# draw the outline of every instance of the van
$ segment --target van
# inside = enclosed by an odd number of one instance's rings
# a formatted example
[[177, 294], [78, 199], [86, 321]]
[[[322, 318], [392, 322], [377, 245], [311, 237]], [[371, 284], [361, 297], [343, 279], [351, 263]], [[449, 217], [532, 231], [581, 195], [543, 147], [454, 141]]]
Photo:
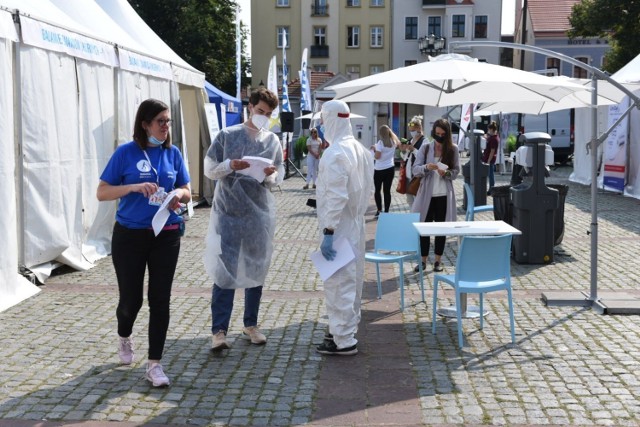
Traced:
[[568, 109], [539, 115], [524, 114], [522, 121], [525, 133], [530, 132], [543, 132], [548, 133], [551, 138], [550, 145], [554, 153], [554, 161], [557, 163], [565, 164], [574, 151], [574, 109]]

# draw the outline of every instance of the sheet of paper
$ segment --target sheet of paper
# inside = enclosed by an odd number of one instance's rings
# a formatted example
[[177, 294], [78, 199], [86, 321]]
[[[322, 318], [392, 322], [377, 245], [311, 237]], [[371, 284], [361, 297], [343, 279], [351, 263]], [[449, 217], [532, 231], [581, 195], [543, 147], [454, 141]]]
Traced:
[[437, 167], [441, 170], [445, 170], [445, 172], [448, 168], [448, 165], [445, 164], [441, 162], [437, 162]]
[[241, 159], [250, 163], [250, 167], [246, 169], [235, 171], [238, 173], [249, 176], [255, 179], [259, 182], [263, 182], [266, 176], [264, 169], [269, 166], [273, 164], [271, 160], [266, 158], [259, 157], [253, 156], [245, 156]]
[[170, 201], [173, 199], [177, 192], [177, 190], [172, 190], [167, 196], [162, 204], [158, 209], [152, 220], [152, 227], [156, 237], [161, 231], [170, 215], [169, 206]]
[[324, 281], [333, 275], [337, 271], [352, 261], [355, 257], [353, 250], [346, 238], [342, 237], [334, 241], [333, 249], [336, 250], [336, 257], [331, 261], [326, 260], [320, 251], [311, 252], [310, 257], [315, 266], [318, 271], [321, 278]]

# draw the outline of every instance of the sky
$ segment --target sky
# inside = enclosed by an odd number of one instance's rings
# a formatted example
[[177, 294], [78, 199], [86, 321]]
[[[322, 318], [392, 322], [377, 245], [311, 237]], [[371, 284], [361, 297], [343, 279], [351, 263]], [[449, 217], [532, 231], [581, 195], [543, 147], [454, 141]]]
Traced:
[[[516, 0], [502, 0], [502, 34], [513, 34], [513, 28], [515, 24], [515, 10]], [[241, 9], [240, 14], [241, 19], [246, 25], [250, 27], [250, 6], [251, 0], [236, 0]], [[251, 41], [249, 37], [247, 41], [247, 47], [250, 57], [251, 47]]]

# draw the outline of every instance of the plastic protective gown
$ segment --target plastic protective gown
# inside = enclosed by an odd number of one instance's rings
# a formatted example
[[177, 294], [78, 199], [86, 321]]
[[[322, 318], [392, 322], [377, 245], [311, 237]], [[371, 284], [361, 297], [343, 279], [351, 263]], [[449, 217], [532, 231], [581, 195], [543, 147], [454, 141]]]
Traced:
[[348, 117], [349, 109], [343, 101], [327, 101], [322, 108], [322, 119], [325, 127], [324, 134], [330, 145], [324, 152], [320, 160], [317, 184], [317, 212], [320, 231], [326, 228], [334, 229], [334, 242], [344, 236], [350, 243], [355, 253], [355, 260], [343, 267], [324, 282], [325, 299], [330, 331], [338, 348], [345, 348], [356, 344], [355, 334], [361, 317], [360, 305], [364, 275], [365, 229], [365, 221], [364, 217], [373, 193], [373, 183], [374, 163], [372, 154], [353, 137], [350, 121]]
[[[204, 161], [204, 174], [216, 182], [212, 205], [204, 259], [206, 271], [216, 284], [223, 289], [251, 288], [263, 285], [270, 263], [273, 251], [272, 241], [274, 236], [276, 222], [275, 199], [270, 190], [281, 183], [284, 177], [283, 156], [281, 145], [276, 135], [268, 131], [257, 131], [244, 124], [239, 124], [220, 131], [210, 147]], [[230, 168], [230, 161], [245, 156], [256, 156], [271, 159], [277, 168], [277, 172], [268, 177], [261, 183], [251, 177], [237, 173]]]

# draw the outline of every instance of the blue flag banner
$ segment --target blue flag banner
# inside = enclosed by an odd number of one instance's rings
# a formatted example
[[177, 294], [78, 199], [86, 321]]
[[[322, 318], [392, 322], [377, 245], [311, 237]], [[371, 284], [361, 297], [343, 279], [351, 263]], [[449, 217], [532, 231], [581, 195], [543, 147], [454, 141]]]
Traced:
[[283, 53], [283, 69], [282, 100], [282, 112], [292, 112], [291, 107], [289, 101], [287, 81], [288, 81], [288, 69], [286, 59], [287, 33], [286, 35], [286, 31], [283, 35], [283, 42], [282, 47]]
[[301, 106], [301, 110], [306, 111], [312, 111], [312, 106], [310, 89], [310, 85], [308, 77], [307, 66], [307, 48], [303, 49], [302, 59], [300, 73]]

